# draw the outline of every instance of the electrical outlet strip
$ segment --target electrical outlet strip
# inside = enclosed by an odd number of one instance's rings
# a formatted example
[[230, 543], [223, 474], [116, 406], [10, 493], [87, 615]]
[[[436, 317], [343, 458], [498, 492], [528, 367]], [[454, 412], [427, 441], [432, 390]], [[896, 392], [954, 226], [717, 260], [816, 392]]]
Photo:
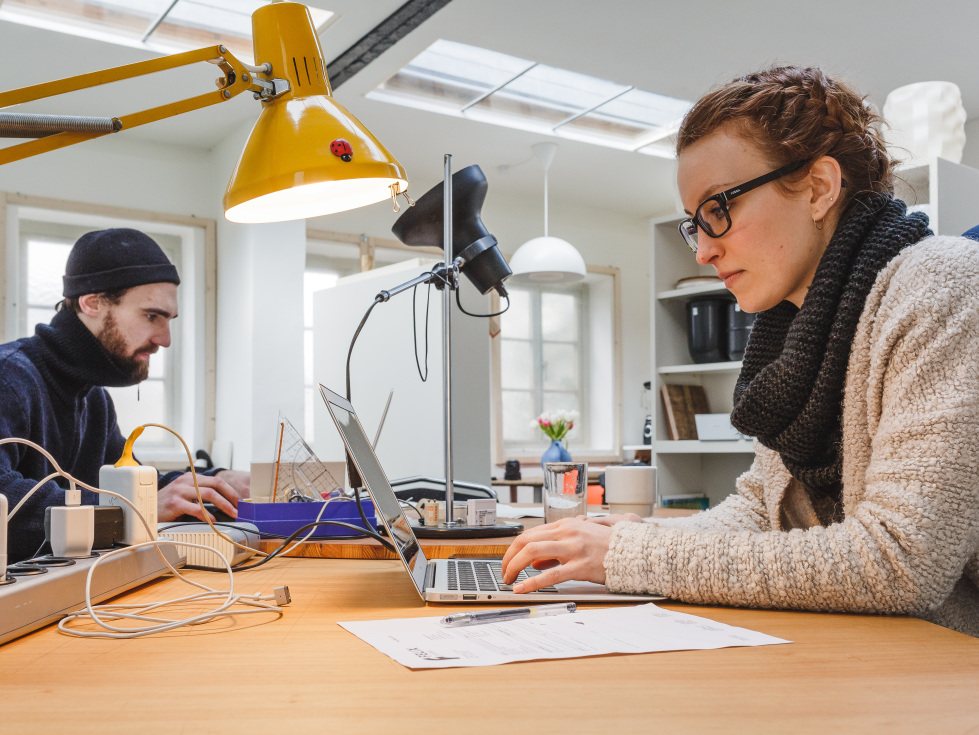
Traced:
[[253, 551], [247, 551], [235, 546], [219, 536], [204, 522], [193, 522], [176, 525], [162, 523], [158, 534], [162, 537], [169, 537], [176, 541], [199, 544], [210, 549], [202, 549], [191, 547], [180, 547], [182, 552], [186, 554], [186, 566], [195, 568], [225, 571], [226, 567], [211, 549], [218, 551], [234, 566], [252, 557], [258, 548], [260, 539], [257, 527], [249, 523], [223, 523], [219, 526], [220, 532], [240, 545], [250, 547]]
[[[0, 586], [0, 645], [57, 620], [69, 613], [84, 607], [87, 574], [95, 558], [72, 560], [76, 563], [66, 566], [44, 566], [46, 573], [12, 577], [16, 581]], [[93, 575], [91, 592], [93, 603], [100, 602], [169, 572], [155, 547], [141, 547], [117, 555], [101, 562]], [[182, 551], [170, 544], [163, 544], [159, 549], [175, 568], [185, 565]]]

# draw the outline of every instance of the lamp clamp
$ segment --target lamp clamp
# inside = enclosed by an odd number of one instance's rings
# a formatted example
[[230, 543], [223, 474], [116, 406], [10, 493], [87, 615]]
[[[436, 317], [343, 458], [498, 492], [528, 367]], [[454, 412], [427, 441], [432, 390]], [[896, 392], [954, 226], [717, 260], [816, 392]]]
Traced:
[[255, 91], [253, 96], [255, 100], [269, 101], [278, 97], [290, 91], [291, 87], [288, 80], [279, 78], [269, 79], [264, 79], [254, 75], [251, 80], [253, 85], [260, 88], [259, 91]]

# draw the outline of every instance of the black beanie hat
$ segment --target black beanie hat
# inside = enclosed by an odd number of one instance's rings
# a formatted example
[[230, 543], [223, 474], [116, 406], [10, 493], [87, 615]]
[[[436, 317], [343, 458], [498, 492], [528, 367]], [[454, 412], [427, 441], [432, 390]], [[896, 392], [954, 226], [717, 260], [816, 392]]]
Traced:
[[78, 239], [71, 251], [67, 260], [63, 294], [67, 298], [80, 296], [85, 294], [116, 291], [146, 284], [168, 282], [180, 285], [180, 280], [176, 269], [156, 242], [144, 233], [130, 228], [116, 228], [87, 233]]

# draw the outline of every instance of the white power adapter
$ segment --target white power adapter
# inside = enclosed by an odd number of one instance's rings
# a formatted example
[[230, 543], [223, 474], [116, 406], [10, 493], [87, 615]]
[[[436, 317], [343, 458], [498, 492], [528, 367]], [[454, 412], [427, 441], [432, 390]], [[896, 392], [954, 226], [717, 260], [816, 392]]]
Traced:
[[143, 523], [135, 514], [132, 508], [117, 498], [100, 493], [99, 500], [101, 506], [118, 506], [122, 508], [123, 516], [123, 530], [121, 543], [131, 545], [157, 539], [157, 486], [158, 474], [155, 468], [141, 465], [130, 465], [120, 466], [106, 465], [100, 468], [99, 481], [100, 489], [112, 491], [124, 497], [134, 504], [151, 529], [149, 534]]
[[53, 506], [49, 507], [50, 517], [50, 543], [53, 556], [58, 557], [72, 557], [81, 558], [88, 557], [91, 553], [94, 540], [94, 506], [69, 505], [67, 506]]
[[6, 579], [7, 560], [8, 558], [7, 547], [7, 523], [8, 503], [5, 495], [0, 494], [0, 584]]

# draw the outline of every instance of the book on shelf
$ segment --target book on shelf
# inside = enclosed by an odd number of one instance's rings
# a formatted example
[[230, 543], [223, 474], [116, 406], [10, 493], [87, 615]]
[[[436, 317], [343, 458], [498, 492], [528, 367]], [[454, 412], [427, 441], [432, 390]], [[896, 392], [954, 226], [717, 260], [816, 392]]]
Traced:
[[664, 384], [661, 388], [661, 395], [669, 438], [673, 440], [694, 440], [698, 439], [695, 416], [697, 414], [709, 413], [707, 398], [704, 388], [696, 385]]
[[710, 506], [710, 502], [708, 497], [702, 493], [693, 493], [689, 494], [677, 494], [660, 496], [659, 502], [660, 508], [688, 509], [697, 510], [707, 510]]

